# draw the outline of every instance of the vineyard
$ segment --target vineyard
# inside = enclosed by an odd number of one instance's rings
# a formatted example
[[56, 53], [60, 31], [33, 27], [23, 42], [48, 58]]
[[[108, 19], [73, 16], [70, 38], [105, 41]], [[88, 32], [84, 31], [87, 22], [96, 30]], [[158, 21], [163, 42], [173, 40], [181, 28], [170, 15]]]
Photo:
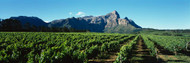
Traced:
[[102, 33], [73, 33], [53, 32], [0, 32], [0, 63], [54, 63], [95, 63], [99, 62], [106, 63], [144, 63], [175, 62], [186, 63], [190, 62], [190, 55], [189, 51], [185, 50], [187, 49], [186, 44], [190, 41], [190, 37], [178, 36], [162, 36], [158, 35], [136, 34], [132, 34]]

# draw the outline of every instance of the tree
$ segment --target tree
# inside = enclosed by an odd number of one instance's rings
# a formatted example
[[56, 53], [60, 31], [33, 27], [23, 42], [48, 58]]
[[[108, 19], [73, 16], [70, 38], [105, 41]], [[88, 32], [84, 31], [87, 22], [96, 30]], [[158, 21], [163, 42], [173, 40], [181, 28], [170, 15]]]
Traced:
[[2, 30], [1, 20], [0, 23], [0, 30]]
[[31, 31], [35, 31], [33, 32], [38, 31], [38, 27], [34, 25], [31, 26]]
[[40, 32], [45, 32], [49, 31], [49, 28], [44, 26], [39, 26], [40, 30]]
[[63, 31], [65, 32], [69, 32], [69, 29], [67, 27], [63, 27]]
[[22, 26], [20, 22], [20, 21], [12, 19], [6, 19], [1, 22], [1, 26], [2, 30], [7, 31], [18, 31], [22, 30]]
[[26, 31], [30, 31], [31, 30], [31, 26], [29, 22], [28, 22], [24, 24], [24, 28]]

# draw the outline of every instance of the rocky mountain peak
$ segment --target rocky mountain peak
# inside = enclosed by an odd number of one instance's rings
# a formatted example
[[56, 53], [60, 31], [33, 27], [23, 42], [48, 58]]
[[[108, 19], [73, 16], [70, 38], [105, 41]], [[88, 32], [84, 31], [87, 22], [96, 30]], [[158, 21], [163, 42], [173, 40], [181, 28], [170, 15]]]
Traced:
[[120, 18], [119, 13], [115, 10], [113, 11], [112, 12], [107, 14], [106, 17], [117, 18], [115, 19]]
[[110, 13], [117, 14], [119, 13], [115, 10]]
[[128, 21], [129, 21], [128, 17], [123, 18], [126, 19]]

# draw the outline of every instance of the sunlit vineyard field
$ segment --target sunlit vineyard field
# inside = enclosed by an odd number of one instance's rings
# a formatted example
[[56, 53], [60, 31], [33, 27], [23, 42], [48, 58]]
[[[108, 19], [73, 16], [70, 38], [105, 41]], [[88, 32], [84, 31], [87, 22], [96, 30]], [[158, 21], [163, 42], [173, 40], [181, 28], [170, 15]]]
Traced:
[[[132, 63], [141, 62], [143, 63], [152, 61], [153, 62], [190, 62], [189, 53], [186, 49], [186, 42], [187, 44], [189, 40], [190, 42], [190, 37], [186, 36], [185, 37], [181, 36], [162, 36], [158, 35], [136, 34], [128, 34], [106, 33], [79, 33], [51, 32], [0, 32], [0, 63], [91, 63], [98, 62], [121, 63], [121, 62], [128, 63]], [[171, 56], [168, 56], [168, 58], [172, 56], [173, 61], [169, 61], [167, 60], [172, 60], [171, 58], [166, 60], [167, 59], [164, 59], [162, 55], [167, 55], [170, 54]], [[166, 53], [161, 51], [167, 51], [168, 54], [167, 54]], [[149, 58], [151, 59], [146, 59]]]

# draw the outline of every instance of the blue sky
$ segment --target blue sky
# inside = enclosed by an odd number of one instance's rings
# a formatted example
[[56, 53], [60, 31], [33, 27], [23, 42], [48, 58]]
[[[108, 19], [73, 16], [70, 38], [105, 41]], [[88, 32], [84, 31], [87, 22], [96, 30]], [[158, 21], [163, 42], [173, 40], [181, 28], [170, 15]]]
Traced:
[[2, 19], [8, 18], [12, 16], [21, 16], [19, 15], [26, 16], [35, 16], [40, 18], [45, 21], [51, 21], [57, 19], [62, 19], [74, 16], [75, 17], [91, 15], [95, 16], [104, 15], [115, 10], [119, 13], [121, 18], [127, 17], [130, 19], [134, 20], [136, 23], [144, 28], [148, 28], [165, 29], [190, 29], [190, 0], [1, 0], [0, 3], [0, 18], [4, 18]]

